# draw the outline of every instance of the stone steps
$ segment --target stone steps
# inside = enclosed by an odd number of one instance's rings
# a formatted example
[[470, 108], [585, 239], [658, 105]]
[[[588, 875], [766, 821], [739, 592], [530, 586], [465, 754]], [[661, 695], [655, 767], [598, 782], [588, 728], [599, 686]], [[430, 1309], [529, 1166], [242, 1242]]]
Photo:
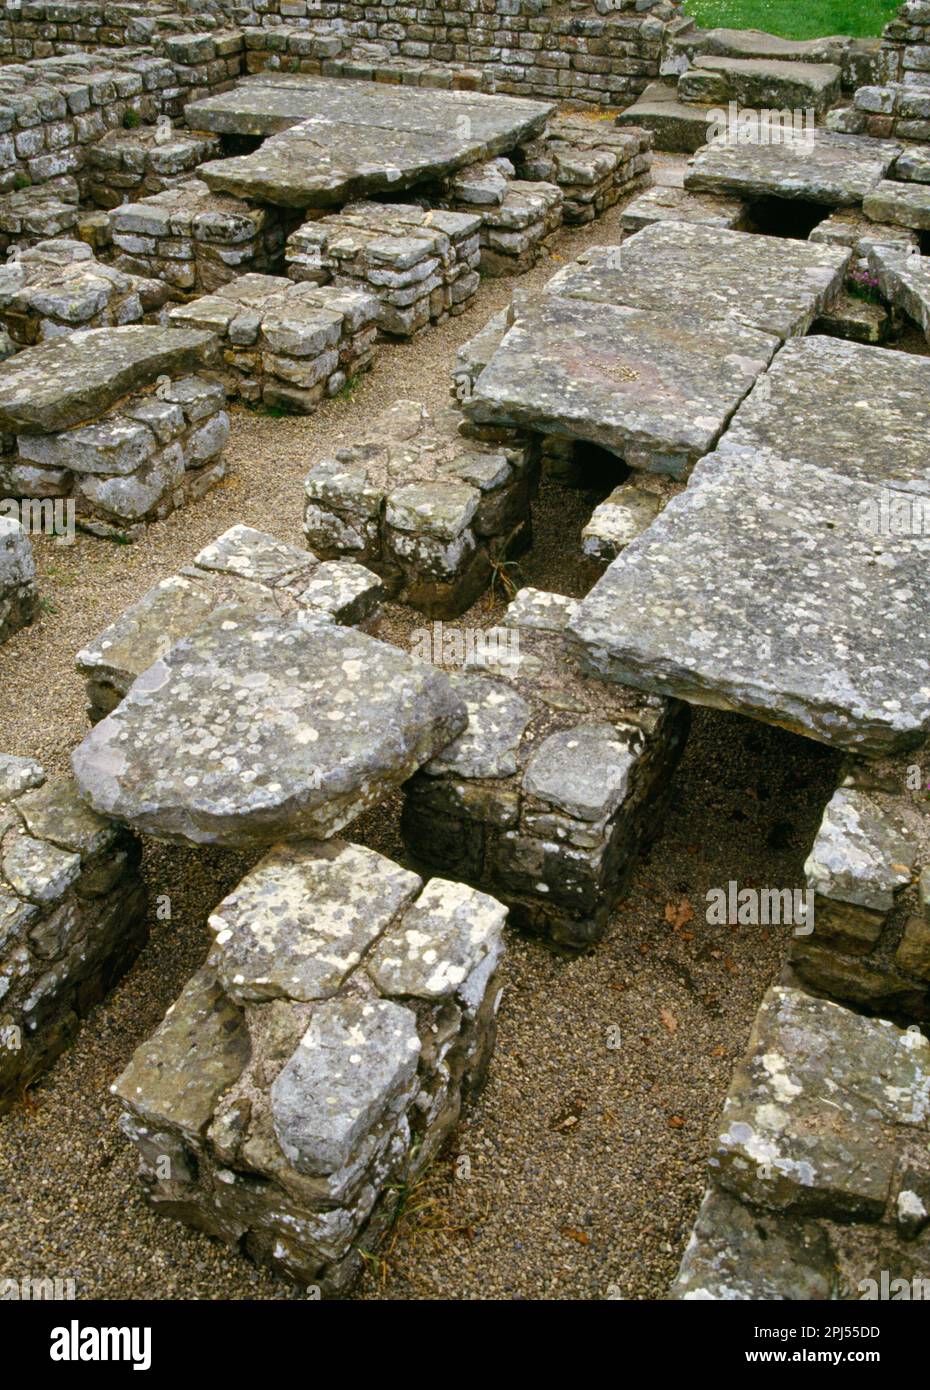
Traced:
[[765, 109], [813, 110], [820, 116], [840, 97], [841, 69], [834, 64], [820, 64], [711, 56], [696, 57], [694, 66], [679, 77], [678, 94], [681, 101], [718, 104], [734, 101], [743, 106]]
[[674, 83], [658, 81], [650, 84], [636, 102], [616, 117], [616, 124], [621, 127], [636, 126], [653, 132], [656, 148], [663, 151], [685, 153], [694, 153], [707, 142], [709, 114], [712, 108], [683, 102], [679, 99], [677, 87]]

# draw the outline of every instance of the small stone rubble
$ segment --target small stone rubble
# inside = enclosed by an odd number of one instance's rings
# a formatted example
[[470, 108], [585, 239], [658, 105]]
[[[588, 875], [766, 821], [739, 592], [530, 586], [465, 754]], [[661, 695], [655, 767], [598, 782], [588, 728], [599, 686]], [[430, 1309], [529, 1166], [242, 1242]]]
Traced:
[[392, 1222], [391, 1188], [417, 1180], [459, 1120], [462, 1105], [481, 1087], [493, 1047], [505, 908], [487, 895], [439, 878], [428, 882], [368, 849], [337, 840], [324, 844], [306, 841], [274, 848], [210, 916], [215, 943], [205, 967], [194, 976], [152, 1037], [142, 1043], [113, 1088], [125, 1107], [120, 1126], [139, 1151], [141, 1180], [153, 1208], [226, 1240], [286, 1277], [333, 1297], [345, 1292]]
[[18, 1100], [28, 1086], [73, 1039], [82, 1018], [132, 962], [147, 939], [145, 890], [138, 872], [139, 846], [132, 836], [88, 810], [78, 798], [70, 779], [47, 780], [44, 770], [32, 760], [0, 754], [0, 1113]]
[[329, 838], [388, 794], [462, 731], [467, 721], [464, 703], [442, 673], [367, 635], [335, 626], [329, 615], [287, 608], [256, 613], [254, 604], [221, 606], [145, 671], [115, 710], [94, 727], [71, 757], [79, 791], [96, 810], [167, 842], [248, 847], [307, 837]]
[[221, 606], [235, 605], [237, 611], [275, 614], [304, 612], [314, 618], [354, 626], [374, 619], [384, 588], [376, 575], [359, 564], [343, 560], [320, 562], [315, 555], [287, 544], [270, 535], [240, 524], [231, 528], [198, 553], [190, 566], [157, 584], [76, 655], [76, 667], [86, 684], [89, 718], [94, 723], [114, 710], [138, 678], [183, 638], [188, 637]]
[[14, 498], [74, 498], [80, 525], [95, 534], [133, 539], [141, 535], [144, 525], [199, 497], [225, 475], [222, 453], [230, 428], [221, 387], [195, 375], [215, 354], [215, 339], [208, 333], [132, 324], [116, 328], [79, 330], [20, 352], [4, 365], [0, 394], [0, 494]]
[[610, 912], [625, 892], [640, 849], [658, 832], [671, 789], [671, 777], [683, 750], [689, 723], [685, 706], [587, 678], [576, 666], [562, 634], [577, 604], [559, 595], [525, 588], [507, 611], [502, 626], [485, 634], [481, 649], [464, 656], [464, 670], [449, 677], [468, 709], [468, 727], [414, 776], [406, 786], [402, 830], [406, 845], [415, 859], [486, 889], [509, 905], [513, 923], [567, 947], [586, 948], [602, 938]]
[[30, 542], [19, 521], [8, 515], [0, 515], [0, 643], [4, 642], [15, 632], [32, 621], [38, 611], [39, 603], [34, 562]]
[[82, 241], [54, 238], [22, 251], [0, 268], [0, 322], [18, 346], [28, 346], [60, 336], [80, 328], [98, 328], [141, 322], [157, 322], [169, 291], [162, 282], [126, 273], [97, 260], [90, 246]]
[[868, 1012], [903, 1020], [930, 1021], [930, 820], [927, 815], [926, 776], [920, 766], [906, 756], [850, 766], [828, 805], [805, 867], [808, 888], [815, 893], [813, 931], [792, 941], [791, 966], [806, 987]]
[[216, 374], [230, 396], [300, 414], [311, 414], [325, 398], [335, 395], [371, 365], [377, 333], [378, 300], [363, 291], [309, 283], [297, 284], [287, 278], [253, 274], [242, 275], [208, 295], [171, 310], [168, 321], [173, 325], [210, 331], [220, 338], [221, 364]]
[[112, 209], [122, 204], [162, 192], [190, 178], [201, 163], [216, 156], [221, 148], [219, 138], [209, 133], [157, 126], [144, 128], [111, 130], [88, 150], [87, 192], [91, 201], [101, 208]]
[[651, 167], [652, 134], [634, 127], [620, 129], [608, 126], [605, 122], [578, 116], [558, 116], [549, 121], [543, 134], [530, 142], [521, 144], [512, 157], [520, 179], [548, 182], [560, 187], [563, 197], [563, 217], [566, 224], [575, 225], [592, 221], [625, 197], [645, 186]]
[[530, 505], [538, 484], [538, 467], [533, 452], [524, 444], [492, 446], [461, 436], [462, 416], [454, 408], [432, 415], [416, 401], [398, 401], [373, 424], [370, 436], [337, 449], [334, 456], [315, 463], [305, 481], [304, 531], [311, 550], [330, 559], [351, 558], [381, 575], [390, 593], [433, 618], [454, 617], [466, 610], [492, 581], [497, 567], [529, 545], [531, 534]]
[[238, 199], [213, 193], [201, 179], [193, 178], [133, 203], [122, 204], [110, 213], [110, 226], [116, 266], [133, 273], [165, 282], [176, 299], [211, 293], [224, 284], [248, 272], [269, 273], [279, 268], [288, 226], [275, 208], [250, 206]]
[[671, 1293], [673, 1300], [877, 1299], [879, 1272], [904, 1283], [911, 1298], [914, 1279], [930, 1280], [930, 1248], [925, 1237], [930, 1217], [930, 1044], [916, 1027], [902, 1030], [885, 1020], [873, 1020], [791, 988], [775, 986], [765, 995], [745, 1054], [734, 1075], [710, 1166], [712, 1181]]
[[305, 223], [288, 238], [286, 250], [287, 273], [293, 280], [352, 288], [374, 296], [379, 306], [377, 325], [384, 335], [408, 337], [448, 316], [462, 314], [478, 290], [482, 219], [478, 214], [424, 208], [411, 204], [351, 203], [339, 212]]

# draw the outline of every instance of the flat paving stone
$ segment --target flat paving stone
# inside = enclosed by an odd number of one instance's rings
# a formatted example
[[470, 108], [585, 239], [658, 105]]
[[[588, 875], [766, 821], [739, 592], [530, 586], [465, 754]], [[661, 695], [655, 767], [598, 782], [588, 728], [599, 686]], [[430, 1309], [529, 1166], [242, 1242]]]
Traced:
[[501, 154], [540, 133], [554, 108], [553, 104], [474, 92], [434, 90], [295, 74], [262, 74], [226, 92], [186, 107], [187, 120], [195, 128], [240, 135], [268, 135], [272, 137], [252, 154], [206, 162], [197, 172], [211, 189], [291, 207], [335, 206], [379, 192], [402, 189]]
[[129, 392], [154, 383], [161, 374], [176, 376], [197, 372], [213, 351], [214, 337], [209, 332], [141, 325], [79, 330], [62, 338], [25, 349], [4, 364], [0, 388], [0, 430], [15, 433], [54, 433], [98, 417]]
[[681, 187], [657, 186], [646, 191], [627, 205], [621, 214], [621, 226], [628, 231], [638, 231], [654, 222], [675, 221], [732, 229], [738, 227], [746, 216], [747, 206], [741, 198], [692, 193]]
[[514, 323], [475, 382], [473, 394], [462, 408], [477, 423], [523, 427], [598, 444], [624, 459], [629, 466], [683, 477], [696, 460], [713, 448], [728, 420], [778, 348], [778, 337], [747, 327], [734, 318], [715, 321], [681, 308], [675, 314], [568, 298], [548, 292], [518, 310]]
[[219, 609], [138, 678], [123, 701], [85, 737], [72, 759], [79, 792], [95, 810], [169, 842], [242, 846], [308, 837], [326, 839], [402, 782], [466, 728], [467, 708], [442, 672], [390, 646], [356, 632], [304, 621], [299, 613], [275, 617], [229, 606]]
[[694, 155], [684, 186], [691, 191], [734, 195], [746, 198], [776, 197], [805, 200], [833, 207], [858, 204], [881, 183], [904, 148], [900, 143], [857, 136], [847, 136], [817, 129], [812, 140], [778, 144], [740, 144], [718, 141], [708, 144]]
[[875, 222], [888, 223], [920, 231], [930, 229], [930, 186], [922, 183], [902, 183], [891, 180], [883, 180], [863, 200], [863, 210], [866, 216]]
[[806, 333], [814, 321], [841, 291], [851, 252], [845, 248], [684, 223], [666, 222], [649, 225], [617, 247], [593, 247], [555, 275], [546, 288], [557, 295], [661, 311], [699, 314], [713, 320], [730, 318], [784, 339]]
[[711, 55], [696, 56], [693, 67], [699, 71], [715, 74], [726, 85], [727, 95], [743, 106], [767, 109], [787, 108], [822, 112], [840, 96], [841, 69], [833, 63], [814, 63], [799, 61], [786, 61], [776, 58], [748, 58]]
[[580, 605], [568, 631], [581, 646], [585, 665], [602, 678], [759, 718], [838, 747], [873, 756], [919, 743], [930, 729], [930, 661], [924, 637], [930, 604], [930, 536], [885, 536], [862, 527], [863, 509], [873, 505], [878, 488], [857, 478], [733, 445], [700, 462], [684, 492], [616, 559]]
[[757, 459], [809, 464], [846, 477], [927, 495], [930, 491], [927, 444], [930, 437], [930, 358], [819, 336], [791, 341], [776, 356], [770, 368], [737, 412], [719, 446], [721, 451], [751, 449]]

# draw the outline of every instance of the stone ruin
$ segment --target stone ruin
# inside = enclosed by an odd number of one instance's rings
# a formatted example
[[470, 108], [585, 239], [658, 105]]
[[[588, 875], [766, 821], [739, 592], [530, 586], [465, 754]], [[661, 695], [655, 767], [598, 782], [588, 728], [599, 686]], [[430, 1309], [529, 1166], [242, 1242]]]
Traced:
[[[230, 1243], [292, 1281], [341, 1297], [391, 1225], [390, 1191], [417, 1180], [443, 1148], [492, 1063], [508, 926], [567, 951], [597, 951], [670, 802], [694, 704], [734, 711], [825, 743], [845, 760], [803, 869], [814, 918], [790, 940], [734, 1076], [710, 1159], [708, 1189], [670, 1297], [677, 1299], [848, 1299], [876, 1267], [929, 1276], [930, 851], [922, 754], [930, 729], [922, 614], [928, 609], [926, 531], [885, 525], [885, 511], [924, 503], [930, 374], [907, 334], [930, 335], [928, 3], [908, 0], [880, 42], [792, 41], [697, 27], [673, 0], [624, 0], [574, 19], [542, 4], [536, 16], [431, 8], [428, 27], [386, 5], [346, 19], [288, 0], [201, 9], [36, 1], [0, 21], [0, 495], [69, 502], [92, 538], [133, 539], [225, 478], [231, 402], [308, 415], [377, 366], [381, 339], [408, 339], [480, 305], [481, 275], [525, 275], [558, 251], [565, 226], [588, 226], [621, 202], [613, 229], [482, 325], [450, 362], [453, 403], [441, 410], [402, 398], [370, 422], [348, 418], [330, 454], [312, 458], [290, 528], [303, 521], [306, 549], [239, 523], [159, 580], [76, 654], [92, 729], [72, 754], [72, 777], [49, 777], [34, 759], [0, 755], [0, 1110], [17, 1103], [147, 941], [140, 839], [262, 856], [212, 912], [203, 963], [113, 1085], [150, 1205]], [[584, 594], [512, 585], [513, 560], [530, 550], [537, 487], [582, 483], [592, 456], [611, 474], [572, 548], [600, 574]], [[0, 661], [19, 649], [40, 611], [28, 526], [0, 515]], [[396, 817], [396, 861], [350, 838], [365, 813]], [[707, 138], [714, 107], [747, 107], [759, 139]], [[380, 635], [386, 601], [423, 615], [409, 651]], [[809, 141], [769, 140], [778, 106], [814, 112]], [[482, 601], [495, 616], [471, 648], [441, 626]], [[692, 154], [671, 176], [653, 150]], [[625, 106], [612, 121], [564, 105]]]

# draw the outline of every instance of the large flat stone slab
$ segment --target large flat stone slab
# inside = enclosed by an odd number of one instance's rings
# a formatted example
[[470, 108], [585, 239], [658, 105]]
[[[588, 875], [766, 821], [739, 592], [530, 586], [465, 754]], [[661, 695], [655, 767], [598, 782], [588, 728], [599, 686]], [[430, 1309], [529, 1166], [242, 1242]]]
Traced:
[[866, 217], [876, 222], [887, 223], [915, 230], [930, 230], [930, 186], [922, 183], [903, 183], [887, 179], [877, 185], [864, 199], [863, 208]]
[[893, 141], [842, 135], [818, 129], [810, 140], [776, 144], [740, 144], [716, 141], [696, 152], [684, 181], [688, 190], [734, 195], [746, 198], [775, 197], [806, 200], [832, 207], [859, 204], [886, 176], [904, 146]]
[[841, 748], [872, 755], [918, 743], [930, 729], [930, 661], [924, 636], [930, 604], [930, 536], [885, 536], [862, 526], [863, 513], [880, 492], [874, 485], [818, 467], [759, 454], [755, 447], [730, 446], [700, 462], [687, 489], [617, 558], [581, 604], [568, 629], [582, 646], [587, 667], [604, 678], [762, 719]]
[[617, 247], [593, 247], [556, 274], [546, 288], [554, 294], [670, 313], [696, 314], [711, 320], [730, 318], [784, 339], [806, 333], [814, 321], [840, 293], [851, 253], [848, 249], [680, 222], [661, 222], [646, 227]]
[[335, 206], [379, 192], [400, 190], [505, 152], [540, 132], [554, 108], [551, 104], [480, 93], [437, 90], [286, 74], [265, 74], [187, 108], [188, 121], [196, 128], [243, 135], [272, 135], [252, 154], [207, 162], [198, 172], [211, 189], [291, 207]]
[[751, 449], [756, 459], [809, 464], [846, 477], [926, 495], [930, 492], [927, 445], [930, 440], [930, 358], [819, 336], [788, 342], [734, 417], [719, 449]]
[[309, 837], [328, 838], [412, 774], [466, 728], [467, 709], [442, 672], [372, 638], [294, 613], [274, 617], [231, 606], [219, 609], [140, 676], [119, 706], [96, 726], [72, 755], [79, 791], [93, 807], [168, 842], [239, 846]]
[[733, 412], [772, 357], [779, 340], [730, 318], [712, 321], [683, 309], [675, 314], [567, 298], [549, 292], [523, 307], [476, 381], [473, 395], [463, 408], [477, 422], [522, 427], [599, 444], [638, 468], [682, 477], [700, 456], [712, 449]]
[[22, 351], [4, 364], [0, 386], [0, 430], [15, 434], [56, 433], [97, 417], [128, 393], [151, 384], [162, 374], [173, 376], [196, 371], [209, 357], [216, 341], [210, 332], [131, 324], [122, 327], [82, 330]]
[[744, 106], [766, 109], [788, 108], [805, 110], [811, 108], [820, 113], [838, 99], [840, 92], [841, 69], [835, 64], [753, 57], [748, 58], [710, 55], [695, 57], [694, 68], [702, 73], [711, 73], [726, 89], [726, 95]]

